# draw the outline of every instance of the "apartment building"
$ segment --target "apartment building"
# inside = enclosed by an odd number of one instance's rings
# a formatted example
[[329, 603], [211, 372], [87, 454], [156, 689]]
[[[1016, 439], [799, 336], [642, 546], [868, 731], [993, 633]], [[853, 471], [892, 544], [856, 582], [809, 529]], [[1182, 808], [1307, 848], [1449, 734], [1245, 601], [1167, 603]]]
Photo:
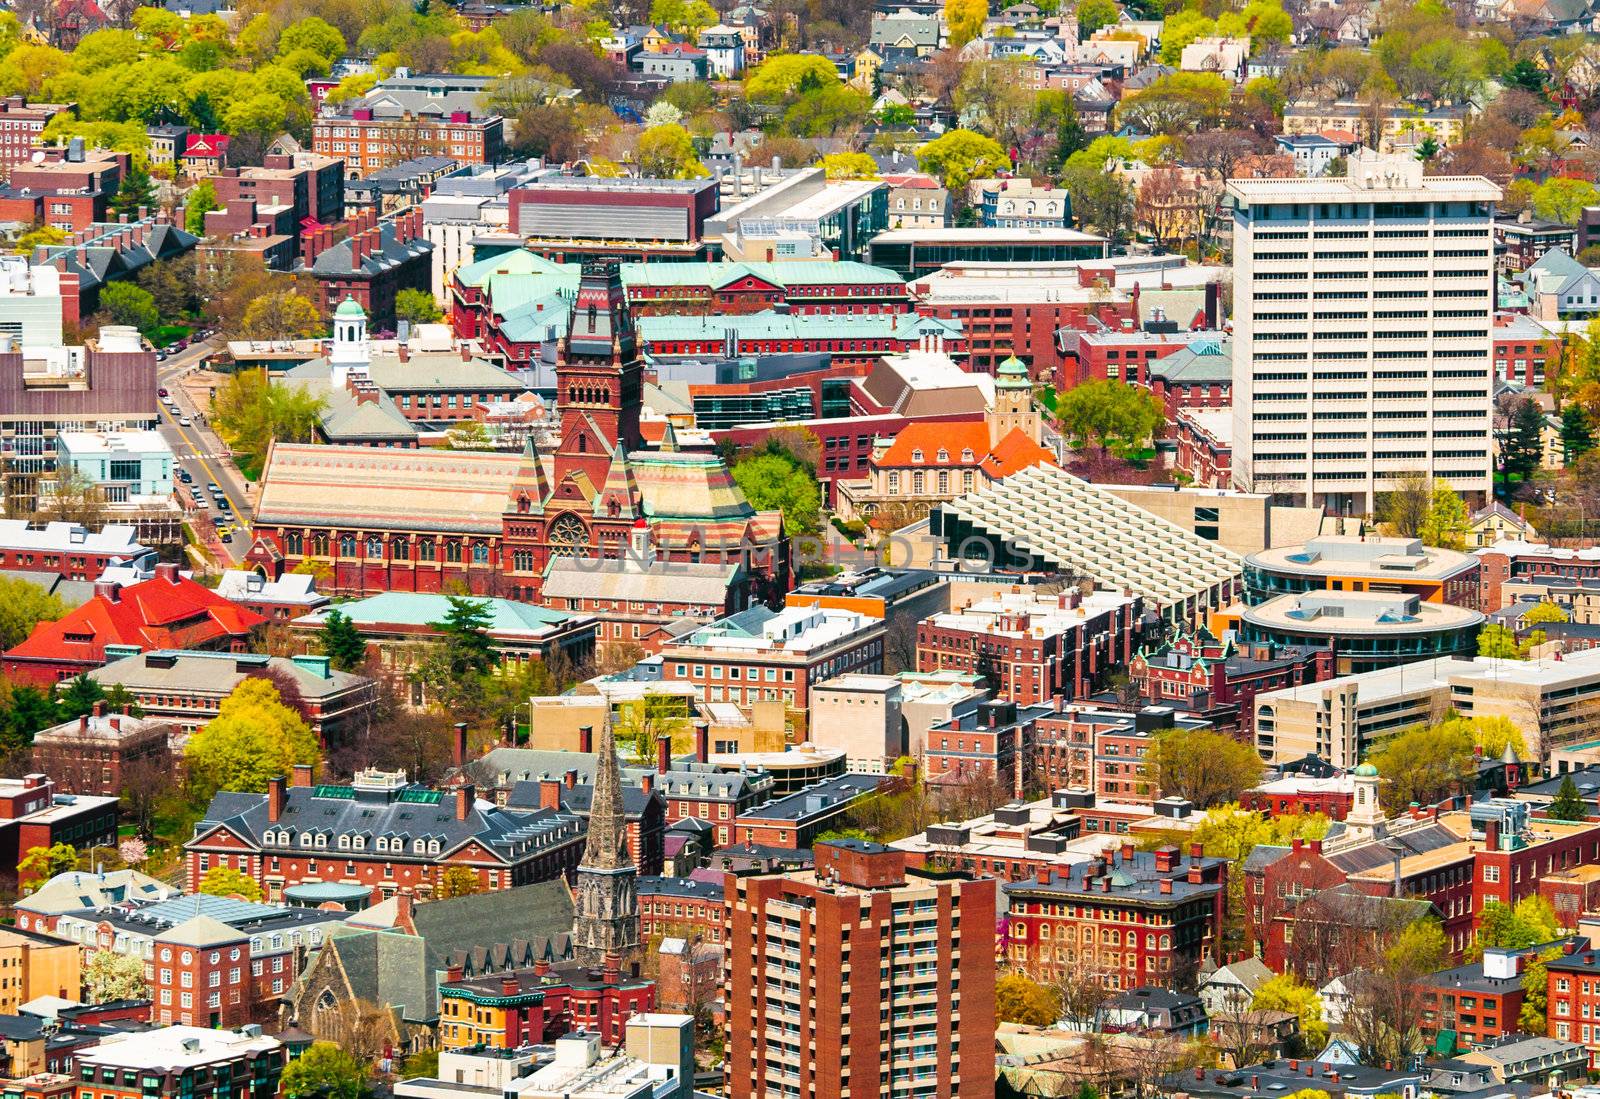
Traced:
[[1234, 242], [1233, 470], [1236, 485], [1346, 514], [1369, 514], [1401, 474], [1421, 470], [1478, 503], [1486, 500], [1491, 487], [1491, 410], [1494, 285], [1493, 214], [1500, 190], [1483, 177], [1425, 176], [1419, 160], [1357, 151], [1345, 178], [1231, 179], [1227, 190], [1234, 204]]
[[96, 1088], [103, 1099], [224, 1099], [231, 1097], [267, 1099], [278, 1094], [281, 1075], [287, 1061], [285, 1045], [275, 1037], [262, 1036], [260, 1026], [244, 1026], [232, 1031], [184, 1025], [176, 1025], [148, 1031], [111, 1034], [101, 1039], [99, 1044], [76, 1054], [80, 1095]]
[[728, 1020], [725, 1089], [730, 1099], [812, 1099], [871, 1094], [913, 1094], [934, 1099], [974, 1099], [993, 1095], [995, 882], [961, 874], [908, 869], [904, 853], [866, 841], [842, 840], [817, 843], [815, 870], [727, 877], [731, 919], [725, 987]]

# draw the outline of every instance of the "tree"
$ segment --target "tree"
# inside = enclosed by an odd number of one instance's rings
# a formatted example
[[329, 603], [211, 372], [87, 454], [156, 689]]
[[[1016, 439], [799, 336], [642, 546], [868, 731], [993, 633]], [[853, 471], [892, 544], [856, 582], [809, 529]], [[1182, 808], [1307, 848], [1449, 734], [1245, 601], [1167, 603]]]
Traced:
[[1570, 464], [1594, 448], [1595, 442], [1593, 428], [1589, 415], [1581, 405], [1574, 402], [1566, 405], [1562, 412], [1560, 433], [1562, 444], [1564, 461]]
[[339, 30], [318, 16], [301, 17], [283, 28], [276, 51], [281, 55], [289, 55], [303, 48], [330, 63], [344, 55], [347, 49], [347, 40]]
[[1095, 1029], [1103, 1008], [1114, 995], [1101, 974], [1087, 971], [1080, 967], [1072, 967], [1064, 969], [1051, 988], [1059, 1006], [1059, 1014], [1069, 1029], [1087, 1032]]
[[1526, 661], [1534, 648], [1544, 643], [1547, 638], [1545, 631], [1534, 630], [1520, 641], [1513, 631], [1502, 625], [1491, 623], [1481, 628], [1477, 640], [1478, 656]]
[[396, 294], [395, 311], [397, 319], [407, 321], [412, 324], [435, 323], [441, 319], [442, 313], [429, 291], [408, 288], [401, 290]]
[[28, 638], [40, 621], [57, 621], [67, 613], [67, 607], [58, 596], [24, 579], [0, 574], [0, 650], [12, 648]]
[[1563, 779], [1555, 797], [1547, 808], [1547, 815], [1553, 819], [1567, 821], [1585, 821], [1588, 816], [1588, 806], [1576, 786], [1571, 774], [1569, 772]]
[[1600, 204], [1600, 190], [1587, 181], [1565, 177], [1555, 177], [1539, 185], [1532, 195], [1532, 208], [1538, 217], [1568, 225], [1576, 224], [1584, 207]]
[[229, 867], [217, 866], [208, 870], [202, 877], [199, 888], [200, 893], [223, 897], [238, 896], [247, 901], [260, 901], [263, 895], [260, 885], [252, 878], [241, 871]]
[[1527, 481], [1540, 467], [1544, 453], [1543, 433], [1545, 425], [1544, 414], [1531, 398], [1524, 397], [1517, 400], [1507, 412], [1507, 427], [1501, 442], [1501, 460], [1507, 481], [1514, 477]]
[[541, 157], [556, 163], [566, 163], [580, 159], [585, 147], [585, 135], [577, 111], [567, 104], [535, 104], [524, 109], [515, 116], [514, 139], [517, 149], [527, 155]]
[[989, 13], [987, 0], [944, 0], [944, 16], [949, 44], [954, 48], [958, 49], [979, 36]]
[[368, 1075], [368, 1067], [340, 1045], [320, 1041], [312, 1044], [309, 1049], [284, 1069], [281, 1080], [281, 1090], [286, 1099], [359, 1099], [364, 1092]]
[[1413, 802], [1427, 807], [1470, 788], [1477, 774], [1472, 732], [1458, 723], [1445, 723], [1434, 726], [1416, 726], [1398, 734], [1382, 744], [1369, 755], [1368, 761], [1377, 769], [1382, 780], [1380, 794], [1381, 802], [1391, 815], [1404, 812]]
[[1048, 1026], [1058, 1019], [1057, 1005], [1049, 991], [1021, 973], [1009, 972], [998, 978], [995, 983], [995, 1011], [997, 1020], [1035, 1026]]
[[822, 157], [818, 164], [824, 168], [826, 178], [834, 180], [873, 180], [878, 178], [878, 167], [876, 162], [870, 155], [863, 153], [837, 153]]
[[1441, 478], [1433, 482], [1433, 496], [1428, 505], [1428, 514], [1422, 518], [1422, 527], [1416, 532], [1423, 545], [1458, 550], [1466, 548], [1467, 530], [1473, 521], [1468, 514], [1466, 501]]
[[197, 236], [205, 237], [205, 214], [220, 208], [220, 203], [213, 184], [209, 179], [204, 179], [189, 191], [185, 198], [185, 227], [191, 233]]
[[150, 994], [145, 979], [145, 968], [142, 959], [132, 954], [124, 954], [106, 950], [95, 950], [87, 953], [83, 966], [82, 976], [85, 1002], [96, 1005], [126, 1000], [146, 999]]
[[217, 716], [192, 736], [184, 750], [192, 782], [204, 796], [216, 791], [265, 792], [272, 778], [288, 774], [296, 763], [316, 765], [322, 759], [318, 740], [298, 714], [285, 705], [276, 687], [265, 678], [245, 678], [222, 702]]
[[820, 527], [821, 494], [814, 472], [786, 454], [758, 453], [741, 458], [732, 466], [731, 475], [752, 506], [759, 510], [782, 510], [785, 532], [791, 536], [815, 533]]
[[1094, 32], [1117, 21], [1120, 14], [1116, 4], [1109, 0], [1082, 0], [1076, 6], [1076, 14], [1080, 36], [1092, 36]]
[[665, 735], [672, 739], [673, 750], [686, 743], [692, 733], [693, 725], [687, 703], [682, 696], [659, 693], [646, 693], [641, 698], [619, 705], [615, 733], [619, 747], [629, 747], [634, 761], [653, 764], [658, 737]]
[[1057, 418], [1065, 434], [1079, 446], [1095, 445], [1104, 453], [1112, 444], [1125, 451], [1144, 446], [1165, 421], [1165, 412], [1161, 402], [1145, 389], [1110, 379], [1098, 379], [1074, 387], [1060, 396], [1057, 407]]
[[1157, 734], [1147, 758], [1147, 767], [1155, 772], [1163, 795], [1185, 797], [1197, 808], [1206, 808], [1237, 800], [1241, 794], [1261, 781], [1262, 761], [1252, 747], [1211, 729], [1169, 729]]
[[1173, 134], [1214, 127], [1220, 123], [1231, 102], [1231, 84], [1214, 72], [1176, 72], [1158, 77], [1147, 86], [1122, 100], [1115, 111], [1119, 123], [1132, 125], [1148, 134]]
[[48, 847], [38, 846], [29, 848], [17, 865], [18, 882], [24, 894], [32, 892], [57, 875], [76, 869], [78, 865], [78, 853], [71, 844], [58, 843]]
[[1490, 948], [1518, 950], [1554, 941], [1562, 932], [1559, 920], [1550, 902], [1534, 893], [1510, 907], [1498, 901], [1488, 901], [1480, 911], [1476, 940], [1469, 953], [1479, 958], [1483, 950]]
[[1517, 1024], [1524, 1034], [1545, 1034], [1545, 1014], [1550, 1005], [1550, 975], [1549, 964], [1561, 956], [1561, 950], [1544, 950], [1528, 960], [1527, 967], [1522, 973], [1522, 1009], [1517, 1015]]
[[313, 439], [326, 403], [326, 398], [298, 387], [273, 384], [265, 370], [237, 370], [218, 389], [212, 403], [212, 421], [234, 452], [241, 467], [249, 474], [259, 472], [271, 441], [307, 442]]
[[134, 159], [123, 177], [119, 188], [109, 203], [111, 212], [116, 215], [126, 215], [130, 221], [137, 219], [141, 207], [150, 212], [156, 205], [155, 189], [148, 173]]
[[651, 178], [678, 179], [701, 178], [709, 174], [696, 154], [691, 137], [681, 125], [663, 125], [646, 130], [640, 135], [638, 155], [641, 175]]
[[1300, 1020], [1300, 1040], [1302, 1049], [1313, 1054], [1321, 1051], [1328, 1037], [1328, 1027], [1323, 1018], [1323, 1003], [1315, 988], [1297, 981], [1291, 974], [1282, 974], [1273, 977], [1258, 987], [1251, 1001], [1253, 1011], [1283, 1011], [1295, 1014]]
[[329, 658], [331, 666], [340, 671], [354, 672], [364, 664], [366, 657], [366, 641], [347, 615], [336, 608], [330, 610], [319, 633], [319, 643], [322, 653]]
[[468, 896], [481, 892], [482, 888], [476, 872], [465, 866], [446, 867], [440, 875], [435, 895], [438, 900]]
[[1523, 615], [1523, 622], [1528, 625], [1535, 625], [1555, 623], [1565, 623], [1571, 620], [1568, 613], [1558, 604], [1546, 598], [1540, 602]]
[[105, 286], [101, 292], [100, 303], [115, 324], [132, 326], [143, 333], [150, 333], [160, 325], [160, 319], [153, 295], [129, 281], [114, 281]]
[[917, 153], [918, 163], [921, 170], [937, 177], [953, 197], [964, 196], [971, 180], [993, 177], [997, 172], [1011, 169], [1011, 161], [1004, 148], [993, 139], [970, 130], [953, 129], [922, 146]]
[[314, 303], [298, 291], [291, 290], [267, 293], [250, 302], [243, 314], [238, 333], [241, 337], [256, 340], [288, 340], [309, 338], [320, 334], [325, 327]]
[[1421, 471], [1405, 471], [1394, 476], [1392, 490], [1379, 496], [1377, 511], [1379, 521], [1391, 527], [1396, 535], [1409, 538], [1418, 536], [1428, 516], [1433, 501], [1433, 484], [1429, 477]]

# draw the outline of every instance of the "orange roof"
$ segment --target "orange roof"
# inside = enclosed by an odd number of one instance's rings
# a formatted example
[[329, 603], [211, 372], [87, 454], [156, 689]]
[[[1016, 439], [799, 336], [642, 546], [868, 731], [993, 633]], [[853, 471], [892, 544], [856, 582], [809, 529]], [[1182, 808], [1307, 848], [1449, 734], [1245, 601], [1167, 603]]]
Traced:
[[178, 576], [174, 568], [146, 581], [124, 587], [112, 598], [100, 593], [56, 622], [41, 622], [28, 638], [4, 654], [8, 659], [62, 661], [95, 665], [103, 663], [106, 645], [138, 645], [142, 650], [202, 648], [226, 639], [243, 638], [267, 619], [230, 601], [190, 579]]
[[943, 422], [922, 421], [908, 424], [898, 432], [894, 440], [877, 465], [881, 467], [902, 466], [944, 467], [976, 465], [989, 450], [989, 428], [985, 422]]
[[986, 475], [993, 479], [1000, 479], [1036, 465], [1048, 464], [1053, 466], [1057, 464], [1053, 453], [1035, 441], [1020, 429], [1014, 428], [982, 459], [981, 467]]

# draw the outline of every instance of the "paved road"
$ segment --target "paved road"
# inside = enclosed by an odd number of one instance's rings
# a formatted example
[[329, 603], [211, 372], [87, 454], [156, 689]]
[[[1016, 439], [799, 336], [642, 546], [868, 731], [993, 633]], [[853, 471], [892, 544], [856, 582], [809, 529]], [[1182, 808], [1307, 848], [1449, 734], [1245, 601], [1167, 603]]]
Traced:
[[[178, 416], [173, 416], [163, 403], [159, 429], [173, 451], [179, 467], [189, 473], [206, 498], [200, 507], [193, 507], [186, 484], [175, 484], [180, 500], [191, 515], [203, 515], [215, 522], [232, 522], [239, 527], [227, 545], [213, 537], [207, 545], [220, 561], [237, 564], [249, 550], [251, 513], [246, 482], [226, 453], [226, 446], [203, 421], [200, 413], [181, 384], [182, 379], [199, 368], [202, 359], [222, 344], [218, 338], [208, 342], [194, 345], [158, 364], [158, 385], [166, 389], [178, 405]], [[209, 481], [218, 484], [232, 509], [232, 519], [212, 505], [206, 485]], [[179, 419], [188, 419], [189, 427], [182, 426]]]

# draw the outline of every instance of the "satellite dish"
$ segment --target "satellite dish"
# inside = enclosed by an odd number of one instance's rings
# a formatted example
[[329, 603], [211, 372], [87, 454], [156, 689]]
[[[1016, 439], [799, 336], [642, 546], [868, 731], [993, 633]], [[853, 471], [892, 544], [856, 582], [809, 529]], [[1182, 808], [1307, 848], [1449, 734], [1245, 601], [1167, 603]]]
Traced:
[[43, 150], [35, 150], [31, 156], [31, 162], [36, 165], [44, 162], [45, 158], [45, 154]]

